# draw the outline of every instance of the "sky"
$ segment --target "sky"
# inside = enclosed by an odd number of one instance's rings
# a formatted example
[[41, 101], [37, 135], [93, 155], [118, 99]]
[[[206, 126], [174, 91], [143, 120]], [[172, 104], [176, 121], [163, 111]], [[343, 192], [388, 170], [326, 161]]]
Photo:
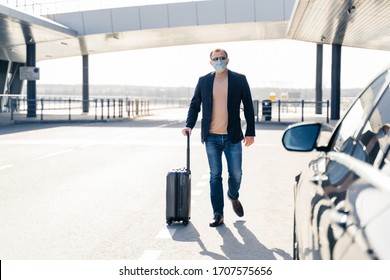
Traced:
[[[233, 42], [168, 47], [126, 51], [111, 53], [89, 55], [89, 81], [91, 85], [107, 84], [112, 85], [164, 86], [181, 87], [194, 87], [199, 77], [214, 70], [209, 63], [209, 52], [215, 48], [224, 48], [228, 53], [230, 61], [228, 69], [245, 74], [251, 87], [302, 88], [315, 88], [316, 52], [316, 43], [287, 40], [272, 40], [270, 41], [255, 41]], [[381, 71], [390, 64], [390, 52], [355, 48], [342, 47], [341, 88], [362, 88], [368, 83]], [[40, 84], [82, 84], [82, 57], [77, 57], [44, 61], [36, 63], [40, 70]], [[324, 44], [323, 71], [323, 88], [329, 88], [331, 84], [331, 46]]]

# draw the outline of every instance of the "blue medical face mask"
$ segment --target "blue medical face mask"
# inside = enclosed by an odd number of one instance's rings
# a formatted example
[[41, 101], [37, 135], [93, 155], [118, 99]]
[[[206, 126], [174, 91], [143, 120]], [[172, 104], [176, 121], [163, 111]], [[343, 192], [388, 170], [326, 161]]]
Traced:
[[212, 64], [216, 72], [224, 72], [226, 70], [227, 66], [227, 60], [215, 60], [217, 61], [213, 61]]

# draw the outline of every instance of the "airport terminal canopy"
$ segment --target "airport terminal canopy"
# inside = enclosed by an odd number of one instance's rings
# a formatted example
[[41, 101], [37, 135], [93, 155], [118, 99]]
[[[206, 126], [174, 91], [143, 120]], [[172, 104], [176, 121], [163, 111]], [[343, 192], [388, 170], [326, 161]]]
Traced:
[[353, 47], [390, 51], [390, 1], [378, 0], [320, 0], [297, 0], [294, 12], [288, 27], [287, 37], [292, 39], [313, 42], [323, 44], [332, 44]]
[[286, 29], [296, 0], [240, 0], [207, 0], [205, 1], [172, 1], [160, 4], [116, 7], [105, 7], [101, 9], [69, 11], [65, 12], [49, 10], [45, 16], [40, 16], [25, 14], [11, 7], [0, 6], [0, 21], [5, 28], [0, 37], [7, 40], [1, 43], [2, 50], [0, 58], [21, 62], [25, 61], [25, 44], [32, 42], [36, 44], [36, 59], [39, 60], [136, 49], [217, 42], [271, 39], [286, 39]]
[[[14, 6], [15, 0], [4, 0], [0, 6], [0, 59], [22, 63], [26, 61], [26, 44], [36, 43], [36, 61], [48, 59], [145, 48], [217, 42], [278, 39], [292, 39], [324, 44], [335, 44], [353, 47], [390, 50], [390, 1], [366, 0], [320, 0], [250, 0], [158, 1], [158, 4], [145, 4], [150, 1], [120, 1], [123, 6], [113, 5], [119, 1], [103, 1], [112, 5], [103, 7], [102, 2], [96, 1], [96, 9], [90, 9], [71, 11], [61, 10], [59, 4], [80, 3], [82, 0], [68, 0], [56, 1], [56, 9], [52, 9], [48, 3], [42, 3], [39, 10], [42, 15], [32, 14]], [[48, 2], [43, 0], [30, 0], [35, 3]], [[81, 8], [83, 6], [73, 4], [72, 7]], [[125, 6], [126, 2], [134, 4]]]

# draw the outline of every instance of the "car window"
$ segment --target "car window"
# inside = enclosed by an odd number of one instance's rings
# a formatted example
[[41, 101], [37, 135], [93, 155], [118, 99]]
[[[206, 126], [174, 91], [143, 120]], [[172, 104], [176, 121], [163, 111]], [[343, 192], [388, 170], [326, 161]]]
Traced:
[[360, 96], [354, 103], [340, 124], [335, 136], [333, 145], [332, 149], [336, 151], [344, 152], [349, 154], [355, 150], [350, 146], [355, 144], [355, 140], [361, 129], [365, 123], [365, 119], [370, 112], [372, 108], [373, 104], [377, 97], [379, 93], [383, 92], [384, 89], [387, 84], [390, 77], [389, 70], [383, 73], [368, 86]]
[[379, 166], [387, 149], [390, 131], [390, 112], [389, 108], [390, 100], [390, 93], [388, 86], [378, 103], [376, 107], [373, 111], [369, 119], [361, 133], [358, 139], [365, 152], [367, 162], [376, 166]]

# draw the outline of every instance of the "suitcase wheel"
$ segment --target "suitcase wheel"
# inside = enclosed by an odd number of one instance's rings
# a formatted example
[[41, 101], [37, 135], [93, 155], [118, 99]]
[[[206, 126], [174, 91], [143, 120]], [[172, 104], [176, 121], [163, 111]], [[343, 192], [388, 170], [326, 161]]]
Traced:
[[183, 225], [186, 225], [184, 226], [188, 225], [189, 221], [187, 220], [183, 220]]
[[169, 225], [171, 225], [173, 221], [173, 218], [170, 218], [166, 220], [166, 223]]

